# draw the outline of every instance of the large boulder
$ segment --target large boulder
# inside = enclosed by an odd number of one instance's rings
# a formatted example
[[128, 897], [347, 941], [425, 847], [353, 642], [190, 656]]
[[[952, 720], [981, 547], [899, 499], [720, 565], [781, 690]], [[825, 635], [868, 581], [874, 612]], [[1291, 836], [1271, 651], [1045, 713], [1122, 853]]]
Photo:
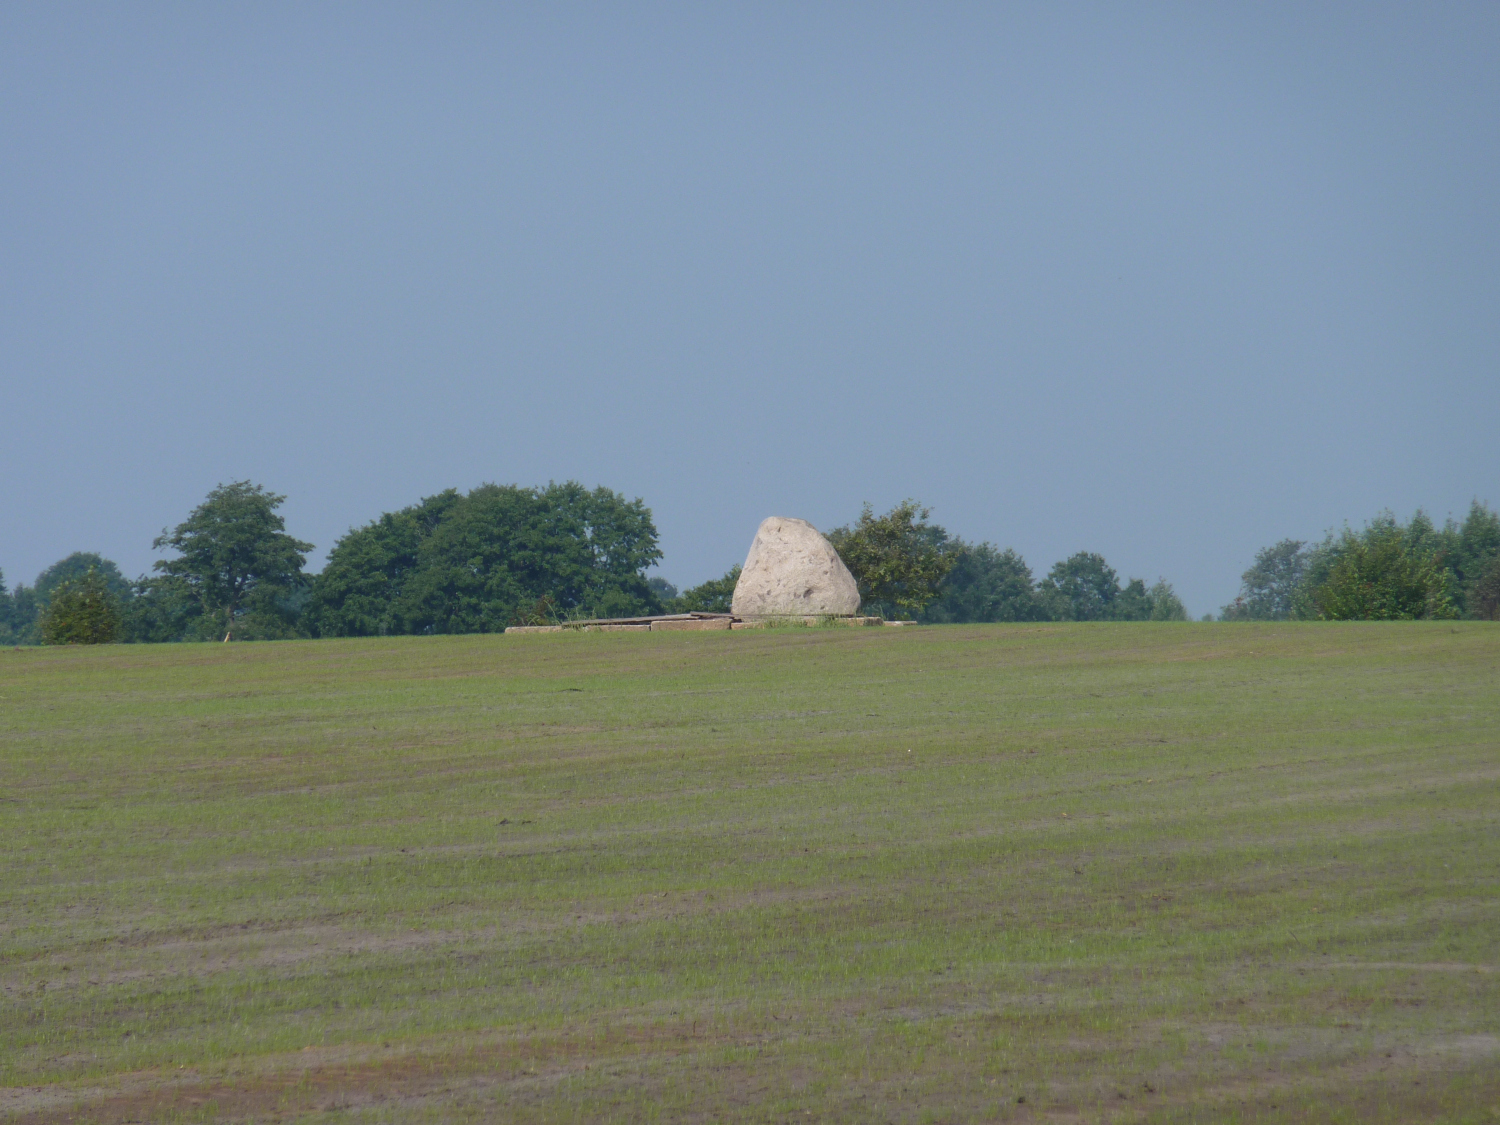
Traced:
[[751, 545], [732, 597], [732, 613], [739, 617], [760, 617], [806, 615], [846, 616], [856, 614], [860, 601], [856, 582], [831, 544], [810, 523], [799, 519], [771, 517], [762, 522]]

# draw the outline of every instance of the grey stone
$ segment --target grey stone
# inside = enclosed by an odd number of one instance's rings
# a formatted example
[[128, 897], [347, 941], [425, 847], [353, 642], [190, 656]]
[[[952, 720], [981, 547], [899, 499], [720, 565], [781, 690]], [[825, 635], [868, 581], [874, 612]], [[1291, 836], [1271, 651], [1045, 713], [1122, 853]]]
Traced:
[[830, 543], [806, 520], [772, 516], [762, 522], [751, 546], [733, 594], [732, 613], [741, 618], [792, 616], [850, 616], [857, 612], [860, 600], [855, 580]]

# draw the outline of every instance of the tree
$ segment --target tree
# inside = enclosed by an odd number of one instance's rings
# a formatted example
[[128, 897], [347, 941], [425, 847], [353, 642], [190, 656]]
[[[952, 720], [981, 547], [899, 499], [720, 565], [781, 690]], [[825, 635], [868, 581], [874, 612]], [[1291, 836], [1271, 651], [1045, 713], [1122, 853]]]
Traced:
[[931, 511], [909, 498], [878, 519], [866, 503], [855, 526], [837, 528], [827, 536], [855, 579], [865, 608], [888, 613], [891, 608], [914, 617], [939, 596], [942, 582], [956, 562], [951, 553], [942, 550], [948, 535], [940, 528], [927, 522]]
[[113, 643], [118, 639], [121, 625], [120, 604], [106, 577], [99, 570], [91, 568], [82, 576], [68, 580], [52, 588], [48, 602], [41, 615], [40, 630], [43, 643], [50, 645], [97, 644]]
[[539, 612], [548, 617], [631, 616], [661, 611], [661, 602], [643, 573], [661, 558], [649, 509], [606, 488], [586, 489], [575, 481], [538, 488], [485, 484], [464, 495], [452, 489], [348, 533], [335, 544], [323, 573], [316, 578], [305, 620], [321, 636], [491, 632], [534, 619]]
[[455, 489], [448, 489], [401, 511], [384, 514], [365, 527], [351, 530], [334, 545], [324, 569], [313, 581], [312, 596], [306, 611], [306, 622], [315, 636], [374, 636], [409, 632], [410, 614], [407, 608], [398, 613], [398, 605], [407, 606], [406, 585], [418, 568], [420, 549], [446, 515], [465, 500]]
[[1185, 621], [1189, 619], [1185, 606], [1176, 594], [1171, 584], [1160, 578], [1150, 589], [1148, 595], [1150, 602], [1150, 612], [1147, 620], [1156, 621]]
[[1297, 593], [1303, 581], [1307, 567], [1308, 555], [1303, 540], [1284, 539], [1257, 552], [1253, 565], [1242, 574], [1242, 590], [1235, 602], [1222, 610], [1223, 620], [1286, 620], [1293, 616]]
[[1478, 578], [1471, 591], [1470, 602], [1471, 615], [1481, 620], [1500, 621], [1500, 554], [1497, 554], [1487, 572]]
[[1308, 594], [1318, 617], [1330, 620], [1407, 620], [1458, 616], [1448, 593], [1446, 576], [1427, 540], [1424, 527], [1414, 519], [1417, 529], [1403, 528], [1388, 514], [1375, 519], [1360, 533], [1346, 528], [1341, 537], [1323, 546], [1316, 584]]
[[970, 544], [953, 537], [944, 545], [949, 551], [952, 565], [941, 586], [938, 598], [927, 606], [920, 618], [925, 623], [1014, 622], [1047, 620], [1046, 606], [1037, 599], [1030, 569], [1020, 555], [1011, 549], [1002, 551], [990, 543]]
[[13, 627], [13, 600], [4, 580], [3, 570], [0, 570], [0, 645], [7, 645], [14, 644], [16, 639]]
[[1448, 572], [1450, 593], [1458, 610], [1478, 617], [1478, 605], [1474, 601], [1478, 587], [1500, 556], [1500, 515], [1475, 498], [1462, 525], [1458, 526], [1449, 521], [1443, 532], [1443, 562]]
[[[1039, 594], [1054, 619], [1066, 621], [1098, 621], [1114, 618], [1116, 609], [1115, 603], [1121, 592], [1117, 574], [1098, 553], [1081, 552], [1057, 563], [1039, 585]], [[1144, 597], [1144, 587], [1139, 593]]]
[[123, 604], [121, 640], [126, 643], [164, 643], [216, 639], [220, 620], [216, 614], [212, 619], [205, 617], [203, 605], [184, 580], [170, 576], [142, 576], [132, 583], [130, 597]]
[[66, 583], [77, 580], [94, 571], [104, 582], [112, 596], [122, 600], [130, 597], [131, 587], [114, 562], [94, 552], [74, 552], [50, 566], [37, 577], [33, 587], [42, 607], [50, 600], [55, 590]]
[[34, 588], [19, 583], [11, 593], [5, 608], [5, 625], [8, 630], [7, 643], [18, 645], [30, 645], [39, 643], [37, 624], [41, 608]]
[[653, 576], [647, 580], [647, 586], [664, 608], [671, 606], [679, 596], [678, 588], [661, 576]]
[[672, 612], [730, 613], [733, 595], [742, 568], [736, 564], [723, 576], [688, 589], [665, 606]]
[[178, 582], [200, 602], [205, 620], [222, 627], [224, 641], [230, 641], [237, 630], [259, 636], [292, 635], [295, 618], [287, 602], [306, 582], [301, 570], [311, 546], [284, 533], [284, 519], [275, 511], [286, 499], [246, 480], [216, 487], [182, 524], [158, 537], [153, 544], [158, 550], [169, 547], [179, 552], [178, 558], [156, 561], [154, 568]]

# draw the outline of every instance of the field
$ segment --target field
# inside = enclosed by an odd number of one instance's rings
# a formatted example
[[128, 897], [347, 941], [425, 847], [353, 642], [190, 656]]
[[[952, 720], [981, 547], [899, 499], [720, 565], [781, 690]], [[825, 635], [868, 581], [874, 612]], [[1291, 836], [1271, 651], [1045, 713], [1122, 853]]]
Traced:
[[224, 1121], [1500, 1121], [1500, 626], [1423, 624], [1017, 626], [450, 638], [0, 651], [0, 1118], [27, 1122]]

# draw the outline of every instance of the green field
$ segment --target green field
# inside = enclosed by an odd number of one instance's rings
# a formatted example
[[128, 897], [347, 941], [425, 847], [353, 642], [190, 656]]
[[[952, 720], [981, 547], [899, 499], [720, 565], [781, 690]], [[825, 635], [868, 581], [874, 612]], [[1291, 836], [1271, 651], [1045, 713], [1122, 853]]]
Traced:
[[1391, 1121], [1500, 1122], [1500, 627], [1478, 623], [1064, 625], [444, 638], [0, 651], [0, 1116], [25, 1121]]

